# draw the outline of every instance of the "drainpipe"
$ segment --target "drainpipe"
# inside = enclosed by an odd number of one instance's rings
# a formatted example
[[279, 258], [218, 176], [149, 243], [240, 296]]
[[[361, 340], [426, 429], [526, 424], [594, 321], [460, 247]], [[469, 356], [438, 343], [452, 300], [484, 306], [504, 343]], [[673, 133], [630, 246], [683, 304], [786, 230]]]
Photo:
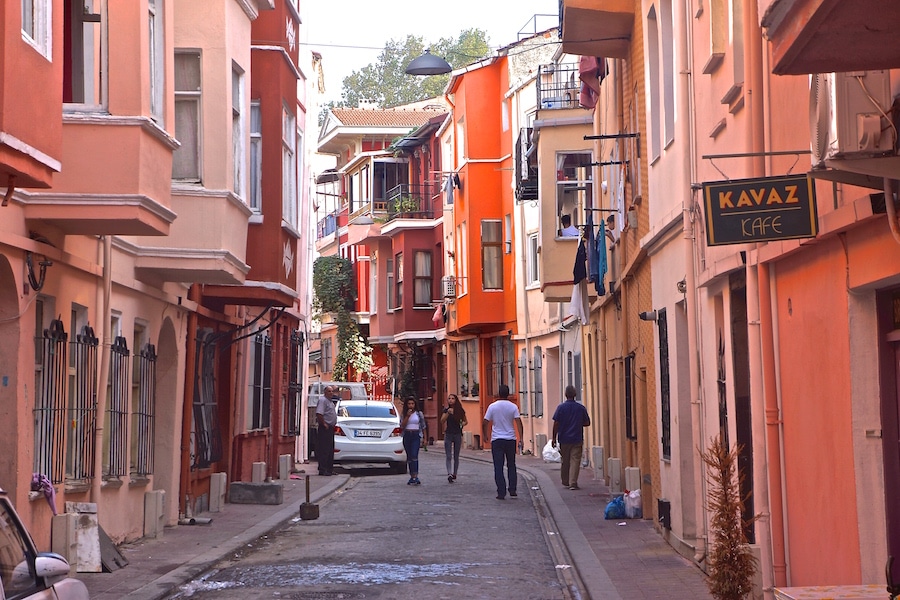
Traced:
[[[771, 565], [771, 569], [761, 568], [762, 588], [768, 590], [785, 582], [775, 580], [775, 576], [785, 579], [785, 522], [782, 502], [781, 471], [781, 449], [780, 438], [775, 429], [780, 430], [780, 413], [777, 409], [777, 366], [773, 355], [777, 346], [772, 323], [773, 318], [770, 273], [769, 266], [760, 262], [759, 251], [763, 244], [757, 243], [755, 266], [748, 260], [746, 282], [748, 327], [756, 324], [755, 335], [748, 331], [751, 397], [752, 440], [762, 440], [766, 446], [768, 461], [754, 460], [754, 495], [761, 505], [755, 507], [757, 512], [770, 515], [768, 526], [757, 527], [757, 531], [762, 565]], [[761, 177], [766, 175], [765, 150], [765, 123], [763, 59], [764, 55], [757, 0], [745, 0], [743, 7], [745, 55], [745, 77], [747, 86], [749, 138], [751, 142], [751, 176]], [[774, 434], [767, 440], [768, 433]]]
[[110, 363], [110, 354], [112, 341], [110, 336], [111, 330], [111, 236], [102, 236], [103, 246], [103, 257], [101, 322], [102, 331], [101, 360], [95, 407], [94, 466], [90, 497], [92, 503], [99, 503], [103, 480], [103, 438]]
[[[696, 246], [694, 223], [695, 190], [692, 185], [682, 213], [686, 288], [685, 299], [689, 355], [689, 374], [691, 417], [691, 434], [696, 447], [705, 446], [705, 431], [703, 425], [705, 414], [702, 398], [700, 367], [701, 359], [698, 338], [698, 324], [696, 270], [695, 262]], [[692, 7], [688, 4], [683, 7], [684, 15], [684, 29], [680, 41], [678, 72], [682, 79], [679, 89], [679, 105], [684, 107], [686, 117], [683, 134], [688, 141], [688, 155], [683, 161], [684, 175], [691, 184], [696, 180], [696, 142], [693, 98], [694, 94], [691, 59], [693, 55], [692, 40]], [[706, 513], [703, 508], [706, 496], [706, 481], [704, 464], [698, 452], [691, 452], [694, 474], [695, 515], [696, 525], [694, 555], [693, 560], [700, 565], [706, 558], [708, 545], [706, 523]]]
[[[179, 510], [182, 517], [188, 518], [192, 516], [192, 509], [190, 505], [191, 490], [190, 479], [190, 463], [191, 433], [193, 412], [194, 382], [197, 375], [198, 362], [197, 357], [197, 337], [199, 321], [196, 309], [188, 312], [186, 339], [184, 395], [182, 420], [179, 503]], [[199, 284], [193, 284], [188, 291], [188, 298], [199, 305], [200, 296], [199, 291]]]

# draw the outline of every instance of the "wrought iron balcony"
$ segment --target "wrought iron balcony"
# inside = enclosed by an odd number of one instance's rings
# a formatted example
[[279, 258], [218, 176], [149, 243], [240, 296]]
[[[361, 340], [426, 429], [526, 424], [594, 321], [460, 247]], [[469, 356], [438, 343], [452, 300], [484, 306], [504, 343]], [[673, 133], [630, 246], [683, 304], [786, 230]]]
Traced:
[[568, 109], [579, 108], [579, 97], [580, 83], [578, 65], [574, 63], [539, 65], [536, 90], [537, 94], [537, 106], [541, 109]]
[[441, 204], [440, 185], [436, 182], [431, 184], [423, 185], [400, 184], [388, 191], [386, 197], [387, 221], [401, 218], [410, 219], [431, 219], [438, 218], [436, 212], [440, 212]]

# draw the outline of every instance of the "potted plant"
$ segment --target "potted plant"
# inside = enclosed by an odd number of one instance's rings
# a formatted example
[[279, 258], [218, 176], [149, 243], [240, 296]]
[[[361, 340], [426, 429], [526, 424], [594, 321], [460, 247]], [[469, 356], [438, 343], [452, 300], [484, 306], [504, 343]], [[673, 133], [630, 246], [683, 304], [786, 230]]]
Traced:
[[420, 209], [420, 200], [411, 196], [403, 194], [394, 201], [394, 209], [397, 214], [418, 212]]
[[461, 372], [460, 377], [459, 392], [461, 396], [468, 396], [468, 372]]

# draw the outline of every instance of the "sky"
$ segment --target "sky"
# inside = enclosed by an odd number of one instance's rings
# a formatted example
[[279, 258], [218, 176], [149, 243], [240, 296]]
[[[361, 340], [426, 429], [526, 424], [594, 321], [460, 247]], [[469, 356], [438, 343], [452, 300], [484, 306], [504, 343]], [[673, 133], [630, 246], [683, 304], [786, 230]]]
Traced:
[[345, 77], [375, 61], [388, 40], [404, 40], [410, 34], [422, 37], [427, 45], [443, 38], [456, 38], [463, 29], [478, 28], [487, 32], [491, 48], [496, 49], [517, 41], [519, 30], [530, 33], [545, 30], [558, 24], [559, 0], [456, 0], [446, 3], [431, 2], [427, 0], [389, 0], [385, 2], [370, 0], [309, 0], [304, 3], [309, 48], [322, 54], [326, 89], [323, 101], [340, 101], [342, 82]]

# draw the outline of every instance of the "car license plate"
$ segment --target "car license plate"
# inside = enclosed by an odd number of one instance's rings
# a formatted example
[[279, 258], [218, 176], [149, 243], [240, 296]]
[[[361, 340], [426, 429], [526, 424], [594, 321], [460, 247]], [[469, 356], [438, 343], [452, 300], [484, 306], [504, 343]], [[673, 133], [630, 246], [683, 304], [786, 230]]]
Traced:
[[382, 433], [378, 430], [356, 430], [356, 437], [376, 437], [380, 438]]

